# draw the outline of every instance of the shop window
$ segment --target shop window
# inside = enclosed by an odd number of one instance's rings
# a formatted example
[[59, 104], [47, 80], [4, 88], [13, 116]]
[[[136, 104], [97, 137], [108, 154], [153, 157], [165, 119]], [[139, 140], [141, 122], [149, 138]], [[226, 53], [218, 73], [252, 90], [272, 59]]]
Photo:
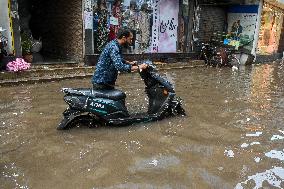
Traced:
[[124, 27], [128, 27], [132, 32], [134, 36], [133, 42], [129, 48], [125, 49], [125, 53], [138, 53], [147, 52], [149, 49], [151, 41], [151, 19], [151, 4], [147, 1], [126, 1], [116, 0], [112, 1], [98, 0], [94, 3], [93, 13], [94, 17], [94, 41], [95, 53], [101, 52], [106, 44], [111, 40], [115, 39], [119, 28]]
[[[124, 50], [124, 53], [138, 54], [145, 53], [182, 52], [185, 48], [186, 37], [188, 21], [188, 1], [184, 1], [185, 3], [184, 10], [180, 8], [179, 0], [102, 0], [95, 0], [93, 8], [93, 14], [94, 22], [93, 26], [94, 34], [94, 45], [95, 53], [100, 53], [109, 41], [115, 39], [119, 28], [124, 27], [128, 27], [132, 32], [134, 36], [131, 46]], [[180, 24], [181, 28], [177, 28]]]

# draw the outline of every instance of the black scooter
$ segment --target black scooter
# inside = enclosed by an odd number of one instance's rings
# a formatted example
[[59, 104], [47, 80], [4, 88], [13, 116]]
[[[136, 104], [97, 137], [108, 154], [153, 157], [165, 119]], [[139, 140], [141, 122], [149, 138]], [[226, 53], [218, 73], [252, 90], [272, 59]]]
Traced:
[[64, 100], [69, 106], [63, 113], [64, 118], [56, 129], [61, 130], [70, 128], [78, 123], [86, 122], [89, 126], [104, 125], [111, 125], [118, 126], [129, 125], [134, 123], [155, 121], [163, 119], [163, 118], [175, 115], [185, 115], [185, 111], [182, 107], [180, 98], [176, 96], [174, 89], [171, 83], [159, 75], [154, 65], [149, 61], [143, 61], [149, 66], [144, 70], [140, 70], [139, 72], [142, 79], [143, 79], [146, 86], [145, 91], [149, 99], [148, 112], [132, 115], [129, 114], [125, 105], [125, 100], [126, 96], [124, 92], [116, 89], [112, 90], [75, 89], [68, 88], [64, 88], [61, 90], [65, 93]]

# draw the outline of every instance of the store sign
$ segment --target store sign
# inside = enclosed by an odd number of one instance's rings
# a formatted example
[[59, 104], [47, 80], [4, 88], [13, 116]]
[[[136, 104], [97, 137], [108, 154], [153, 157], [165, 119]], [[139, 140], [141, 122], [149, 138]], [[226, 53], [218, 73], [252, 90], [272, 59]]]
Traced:
[[177, 0], [154, 0], [153, 7], [153, 16], [152, 39], [151, 52], [157, 52], [161, 53], [176, 52], [177, 50], [177, 35], [178, 21], [179, 1]]

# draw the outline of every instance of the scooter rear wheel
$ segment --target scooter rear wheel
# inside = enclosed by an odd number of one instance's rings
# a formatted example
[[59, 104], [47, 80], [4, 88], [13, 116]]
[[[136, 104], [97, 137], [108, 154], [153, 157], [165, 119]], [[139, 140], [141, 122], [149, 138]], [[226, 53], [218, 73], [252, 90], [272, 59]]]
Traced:
[[68, 124], [69, 120], [70, 119], [64, 118], [63, 119], [59, 124], [57, 128], [57, 130], [64, 130], [69, 128], [70, 127], [70, 123], [69, 122]]

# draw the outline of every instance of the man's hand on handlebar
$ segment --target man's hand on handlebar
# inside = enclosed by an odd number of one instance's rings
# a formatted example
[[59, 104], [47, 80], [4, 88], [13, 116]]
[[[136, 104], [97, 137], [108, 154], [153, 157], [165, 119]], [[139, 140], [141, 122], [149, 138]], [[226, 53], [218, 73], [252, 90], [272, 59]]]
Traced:
[[148, 66], [149, 65], [144, 63], [142, 64], [141, 64], [138, 66], [140, 71], [146, 69]]
[[135, 70], [140, 71], [141, 71], [147, 68], [148, 66], [148, 65], [144, 63], [142, 64], [141, 64], [137, 66], [136, 65], [132, 65], [131, 70], [132, 71], [137, 71]]
[[132, 66], [137, 65], [137, 61], [126, 61], [126, 63], [132, 65]]

